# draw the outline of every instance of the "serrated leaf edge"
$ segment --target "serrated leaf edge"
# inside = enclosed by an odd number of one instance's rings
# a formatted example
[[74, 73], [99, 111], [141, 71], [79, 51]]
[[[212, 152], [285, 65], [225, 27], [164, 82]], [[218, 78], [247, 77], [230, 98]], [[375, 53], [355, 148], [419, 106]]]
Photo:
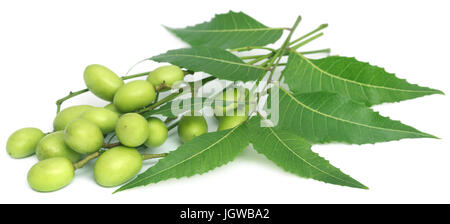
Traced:
[[[285, 143], [271, 127], [268, 127], [271, 132], [278, 140], [283, 146], [287, 148], [290, 152], [310, 166], [314, 169], [318, 170], [320, 172], [333, 178], [349, 184], [348, 186], [353, 187], [355, 187], [365, 189], [369, 189], [368, 187], [358, 182], [361, 185], [355, 185], [355, 183], [352, 183], [340, 178], [333, 175], [329, 173], [324, 171], [318, 167], [310, 163], [306, 160], [300, 155], [299, 155]], [[326, 183], [328, 183], [327, 182], [319, 180], [320, 181]], [[329, 162], [328, 160], [324, 159], [325, 161]], [[316, 180], [318, 179], [310, 178]]]
[[394, 132], [399, 132], [417, 135], [430, 138], [438, 138], [432, 135], [420, 132], [415, 132], [400, 130], [386, 128], [373, 126], [352, 121], [346, 120], [341, 118], [335, 117], [331, 115], [323, 113], [310, 107], [306, 105], [301, 102], [291, 94], [291, 93], [280, 86], [279, 85], [279, 89], [280, 89], [284, 92], [292, 99], [298, 104], [314, 113], [330, 118], [336, 120], [347, 123], [364, 127], [375, 129], [384, 130]]
[[[325, 71], [316, 65], [307, 58], [305, 57], [300, 53], [292, 50], [291, 52], [294, 53], [299, 56], [305, 61], [316, 69], [320, 71], [322, 73], [332, 78], [342, 80], [342, 81], [351, 83], [370, 88], [374, 88], [390, 90], [395, 91], [403, 92], [422, 93], [435, 93], [444, 94], [442, 91], [438, 90], [411, 90], [394, 88], [390, 87], [380, 86], [363, 83], [358, 82], [353, 80], [346, 79], [339, 76], [337, 76]], [[367, 63], [365, 63], [369, 65], [371, 64]], [[334, 62], [337, 63], [337, 62], [338, 61]], [[384, 68], [383, 71], [385, 71]]]

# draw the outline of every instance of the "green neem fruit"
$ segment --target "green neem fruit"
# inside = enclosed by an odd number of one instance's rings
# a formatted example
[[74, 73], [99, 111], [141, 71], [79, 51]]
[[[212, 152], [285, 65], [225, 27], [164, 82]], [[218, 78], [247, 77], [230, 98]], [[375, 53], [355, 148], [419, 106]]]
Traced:
[[117, 137], [122, 144], [129, 147], [136, 147], [142, 145], [147, 139], [149, 135], [149, 126], [147, 121], [144, 117], [139, 114], [135, 113], [128, 113], [121, 116], [118, 121], [115, 129]]
[[81, 154], [76, 152], [71, 149], [67, 145], [64, 140], [64, 131], [59, 131], [46, 135], [39, 143], [36, 148], [36, 155], [39, 160], [43, 160], [56, 157], [63, 157], [68, 159], [72, 162], [76, 162], [80, 160], [82, 156]]
[[101, 129], [93, 123], [85, 119], [80, 118], [73, 121], [69, 123], [65, 129], [64, 134], [64, 139], [66, 144], [73, 150], [79, 153], [86, 154], [92, 153], [98, 151], [102, 147], [104, 139]]
[[151, 84], [157, 88], [158, 87], [162, 84], [164, 83], [167, 87], [172, 87], [173, 84], [178, 81], [182, 81], [184, 78], [184, 73], [178, 66], [172, 65], [168, 65], [166, 66], [162, 66], [156, 69], [150, 73], [147, 79]]
[[247, 120], [248, 116], [244, 115], [242, 116], [236, 115], [232, 115], [234, 116], [225, 116], [221, 118], [219, 122], [218, 131], [220, 131], [233, 128], [239, 125]]
[[35, 153], [36, 146], [39, 142], [44, 136], [44, 133], [40, 129], [34, 128], [23, 128], [16, 131], [8, 138], [6, 148], [9, 155], [14, 158], [22, 158], [27, 157]]
[[117, 122], [119, 118], [118, 114], [114, 112], [104, 108], [94, 108], [89, 110], [88, 110], [81, 115], [81, 118], [83, 118], [89, 121], [90, 121], [96, 125], [100, 128], [103, 134], [106, 134], [114, 131]]
[[163, 144], [167, 138], [168, 136], [168, 130], [164, 122], [157, 118], [150, 118], [148, 121], [149, 131], [149, 135], [147, 140], [144, 144], [148, 147], [157, 147]]
[[80, 105], [76, 106], [72, 106], [65, 109], [59, 112], [55, 118], [53, 123], [54, 131], [64, 130], [67, 124], [73, 120], [79, 118], [81, 114], [90, 109], [94, 107], [93, 106], [87, 105]]
[[29, 170], [27, 179], [29, 184], [31, 188], [37, 191], [44, 192], [48, 192], [55, 191], [62, 188], [66, 186], [71, 182], [74, 177], [74, 168], [71, 161], [66, 158], [60, 157], [56, 157], [40, 161], [36, 164]]
[[104, 106], [104, 108], [113, 112], [115, 112], [119, 115], [121, 114], [119, 110], [117, 108], [113, 103], [109, 103], [111, 104], [106, 104], [108, 105]]
[[94, 173], [95, 179], [98, 184], [102, 186], [109, 187], [117, 186], [122, 184], [126, 182], [132, 178], [141, 170], [143, 162], [142, 161], [142, 157], [138, 150], [121, 146], [119, 146], [108, 150], [102, 154], [100, 156], [96, 162], [94, 168]]
[[181, 118], [178, 127], [178, 134], [181, 139], [183, 142], [187, 142], [191, 140], [196, 137], [208, 132], [208, 127], [205, 118], [202, 116], [196, 116], [186, 115]]
[[112, 71], [102, 65], [94, 64], [86, 67], [84, 74], [84, 80], [86, 85], [91, 92], [98, 97], [107, 101], [112, 101], [116, 92], [120, 87], [124, 85], [123, 80]]
[[119, 89], [114, 97], [114, 104], [120, 112], [131, 112], [144, 107], [148, 105], [153, 102], [156, 96], [154, 87], [148, 82], [143, 80], [136, 80], [128, 83], [123, 86]]

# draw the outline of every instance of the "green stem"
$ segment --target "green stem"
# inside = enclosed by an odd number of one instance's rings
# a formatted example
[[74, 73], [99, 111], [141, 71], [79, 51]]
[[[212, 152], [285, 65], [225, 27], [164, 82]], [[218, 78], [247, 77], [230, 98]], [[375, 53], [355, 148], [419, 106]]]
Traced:
[[295, 49], [297, 49], [303, 46], [316, 39], [324, 35], [322, 34], [324, 33], [320, 33], [316, 35], [296, 45], [290, 48], [297, 50]]
[[115, 143], [104, 143], [102, 146], [102, 148], [112, 148], [118, 146], [120, 146], [123, 145], [119, 142]]
[[75, 170], [78, 169], [82, 168], [85, 165], [91, 160], [97, 158], [102, 153], [101, 151], [97, 151], [97, 152], [91, 154], [86, 156], [86, 157], [79, 161], [80, 162], [73, 163], [73, 166]]
[[147, 160], [151, 159], [164, 157], [168, 155], [168, 153], [162, 153], [160, 154], [142, 154], [142, 158], [143, 160]]
[[[173, 100], [174, 99], [179, 96], [183, 93], [183, 89], [180, 89], [178, 92], [174, 93], [171, 94], [157, 102], [151, 105], [136, 112], [137, 113], [141, 113], [146, 112], [152, 110], [161, 105]], [[215, 77], [211, 76], [202, 80], [202, 85], [204, 85], [209, 82], [216, 79]]]
[[329, 48], [325, 48], [327, 49], [323, 49], [311, 51], [300, 52], [300, 54], [304, 55], [309, 54], [324, 53], [330, 53], [331, 51], [331, 49]]
[[169, 131], [174, 128], [179, 124], [179, 121], [178, 121], [176, 122], [175, 122], [172, 124], [167, 128], [168, 130]]
[[310, 36], [327, 27], [328, 27], [328, 24], [323, 24], [319, 26], [319, 27], [312, 31], [304, 35], [289, 43], [289, 47], [290, 46]]
[[268, 82], [270, 82], [274, 73], [275, 68], [272, 68], [273, 65], [273, 67], [277, 67], [277, 66], [285, 52], [286, 48], [288, 45], [292, 36], [301, 20], [301, 16], [298, 16], [296, 21], [291, 29], [289, 34], [287, 38], [285, 40], [281, 48], [277, 52], [277, 54], [275, 54], [268, 64], [268, 67], [271, 68], [271, 72], [269, 76]]
[[[57, 113], [59, 113], [60, 112], [62, 103], [68, 100], [69, 99], [82, 94], [89, 91], [90, 90], [86, 88], [75, 92], [71, 92], [66, 96], [56, 101], [57, 109]], [[149, 74], [151, 72], [144, 72], [142, 73], [135, 74], [133, 75], [125, 76], [121, 77], [122, 80], [126, 80], [139, 77], [145, 76]]]

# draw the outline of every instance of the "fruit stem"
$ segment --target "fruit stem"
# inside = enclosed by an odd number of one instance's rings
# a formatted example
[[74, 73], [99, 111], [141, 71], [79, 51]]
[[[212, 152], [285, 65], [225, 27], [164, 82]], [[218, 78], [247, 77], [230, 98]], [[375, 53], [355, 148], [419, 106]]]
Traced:
[[168, 153], [162, 153], [160, 154], [142, 154], [142, 158], [143, 160], [147, 160], [151, 159], [164, 157], [168, 155]]
[[118, 146], [122, 145], [121, 144], [120, 142], [115, 142], [117, 143], [104, 143], [102, 146], [102, 148], [112, 148]]
[[[141, 113], [146, 112], [152, 110], [161, 105], [170, 101], [171, 101], [182, 94], [183, 93], [183, 89], [180, 89], [178, 92], [174, 93], [171, 94], [157, 102], [151, 105], [136, 112], [137, 113]], [[215, 77], [211, 76], [210, 77], [203, 79], [202, 80], [202, 85], [203, 85], [211, 81], [216, 79]]]
[[168, 130], [169, 131], [174, 128], [179, 124], [179, 121], [177, 121], [172, 124], [167, 128]]
[[79, 169], [83, 167], [85, 165], [91, 160], [97, 158], [102, 153], [101, 151], [97, 151], [97, 152], [87, 155], [86, 157], [76, 163], [73, 163], [73, 166], [75, 170]]

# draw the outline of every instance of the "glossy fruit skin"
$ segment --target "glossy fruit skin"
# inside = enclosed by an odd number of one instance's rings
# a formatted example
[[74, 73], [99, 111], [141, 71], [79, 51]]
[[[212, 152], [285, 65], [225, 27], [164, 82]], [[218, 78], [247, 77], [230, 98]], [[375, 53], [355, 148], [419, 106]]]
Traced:
[[106, 109], [116, 113], [119, 115], [121, 114], [119, 110], [117, 108], [113, 103], [109, 103], [111, 104], [107, 104], [107, 105], [103, 107]]
[[175, 83], [184, 79], [184, 73], [178, 66], [172, 65], [168, 65], [166, 66], [162, 66], [158, 68], [151, 72], [147, 78], [147, 81], [157, 88], [162, 84], [164, 83], [166, 86], [170, 88]]
[[23, 128], [16, 131], [8, 138], [6, 148], [9, 155], [14, 158], [24, 158], [29, 156], [35, 153], [36, 147], [40, 140], [44, 137], [44, 133], [39, 129], [29, 127], [31, 128]]
[[41, 140], [38, 144], [36, 148], [36, 155], [39, 160], [43, 160], [56, 157], [63, 157], [68, 159], [72, 162], [77, 162], [82, 158], [82, 154], [78, 153], [74, 151], [65, 143], [64, 138], [64, 131], [58, 131], [47, 135], [43, 138]]
[[104, 139], [103, 135], [100, 128], [93, 123], [87, 120], [81, 118], [71, 121], [67, 126], [64, 131], [64, 140], [67, 145], [73, 150], [79, 153], [84, 154], [89, 154], [98, 151], [102, 147]]
[[103, 134], [107, 134], [113, 132], [115, 128], [117, 122], [119, 118], [119, 116], [117, 113], [107, 109], [103, 108], [95, 108], [88, 110], [81, 115], [80, 117], [92, 122], [100, 128]]
[[187, 142], [191, 140], [196, 137], [208, 132], [208, 128], [207, 123], [204, 117], [202, 116], [198, 116], [184, 115], [180, 120], [178, 127], [178, 134], [181, 139], [183, 142]]
[[64, 187], [68, 185], [73, 180], [74, 176], [74, 168], [71, 161], [66, 158], [60, 157], [55, 157], [40, 161], [36, 164], [29, 170], [27, 179], [30, 186], [33, 189], [40, 192], [48, 192], [55, 191]]
[[144, 144], [148, 147], [157, 147], [163, 144], [167, 138], [168, 136], [168, 130], [164, 122], [157, 118], [151, 117], [148, 121], [149, 131], [149, 135], [147, 140]]
[[121, 116], [118, 121], [115, 129], [117, 137], [122, 144], [129, 147], [137, 147], [145, 143], [149, 135], [149, 126], [147, 121], [144, 117], [139, 114], [135, 113], [128, 113]]
[[141, 170], [143, 162], [141, 154], [135, 149], [122, 146], [118, 146], [110, 149], [100, 155], [94, 166], [94, 173], [95, 179], [98, 184], [102, 186], [109, 187], [117, 186], [122, 184], [126, 182], [132, 178]]
[[73, 106], [66, 108], [58, 113], [53, 122], [54, 131], [64, 130], [68, 123], [80, 117], [82, 113], [83, 113], [88, 110], [93, 108], [93, 106], [87, 105], [79, 105], [77, 106]]
[[148, 82], [143, 80], [136, 80], [128, 83], [121, 87], [117, 92], [113, 99], [114, 104], [120, 112], [124, 113], [128, 112], [132, 112], [149, 105], [149, 104], [155, 100], [156, 95], [154, 87]]
[[230, 129], [235, 127], [239, 125], [247, 120], [248, 116], [245, 115], [241, 116], [237, 115], [234, 115], [230, 116], [225, 116], [221, 118], [219, 122], [218, 131], [220, 131]]
[[112, 71], [104, 66], [96, 64], [91, 65], [87, 66], [84, 72], [84, 80], [86, 85], [91, 92], [98, 97], [107, 101], [112, 101], [116, 92], [120, 87], [124, 85], [123, 80]]

